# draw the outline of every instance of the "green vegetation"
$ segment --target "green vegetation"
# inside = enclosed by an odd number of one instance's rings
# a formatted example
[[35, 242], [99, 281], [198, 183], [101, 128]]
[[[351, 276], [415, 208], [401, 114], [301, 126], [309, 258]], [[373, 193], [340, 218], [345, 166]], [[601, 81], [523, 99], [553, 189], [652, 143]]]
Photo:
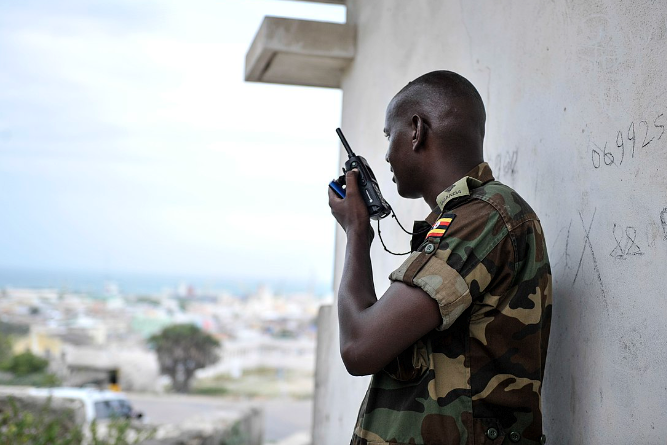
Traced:
[[104, 423], [103, 427], [94, 422], [90, 426], [89, 430], [85, 432], [72, 420], [74, 416], [68, 410], [57, 412], [51, 408], [51, 399], [36, 410], [29, 410], [24, 407], [19, 408], [16, 400], [9, 398], [9, 407], [4, 410], [0, 407], [0, 444], [63, 445], [80, 445], [84, 443], [92, 445], [135, 445], [152, 438], [155, 434], [155, 429], [133, 424], [130, 420], [117, 419]]
[[230, 395], [230, 391], [227, 387], [209, 386], [200, 386], [196, 385], [191, 389], [191, 394], [210, 396], [223, 396]]
[[7, 335], [0, 333], [0, 371], [12, 357], [12, 344], [9, 335]]
[[[114, 419], [109, 422], [104, 424], [105, 428], [101, 428], [95, 421], [90, 426], [90, 439], [88, 443], [91, 445], [136, 445], [141, 443], [154, 437], [155, 433], [155, 428], [147, 428], [134, 424], [130, 420], [122, 419]], [[99, 430], [104, 430], [103, 434]]]
[[58, 386], [60, 383], [59, 379], [53, 374], [47, 372], [48, 365], [48, 361], [27, 351], [16, 355], [12, 355], [11, 342], [11, 337], [4, 335], [0, 335], [0, 371], [9, 374], [0, 375], [0, 384], [7, 385], [15, 385], [45, 387]]
[[161, 372], [171, 377], [173, 390], [180, 393], [186, 393], [190, 391], [190, 384], [195, 371], [208, 365], [215, 363], [219, 357], [217, 352], [220, 342], [193, 324], [176, 324], [164, 328], [161, 332], [150, 337], [147, 342], [157, 353]]
[[10, 374], [9, 376], [0, 376], [0, 385], [17, 386], [51, 387], [56, 387], [61, 385], [60, 379], [52, 373], [42, 372], [39, 373], [29, 374], [25, 376], [18, 377]]
[[16, 401], [10, 398], [9, 403], [9, 409], [0, 412], [0, 443], [5, 444], [64, 445], [70, 445], [81, 444], [83, 437], [82, 432], [70, 419], [69, 413], [54, 415], [50, 408], [50, 400], [36, 413], [18, 408]]
[[302, 399], [311, 398], [313, 394], [313, 377], [311, 372], [292, 370], [281, 370], [273, 368], [262, 367], [245, 371], [241, 377], [236, 379], [226, 374], [221, 374], [207, 379], [199, 379], [193, 383], [192, 393], [200, 395], [242, 397], [274, 397], [287, 396]]
[[23, 377], [28, 375], [45, 371], [48, 366], [48, 360], [47, 360], [35, 355], [28, 351], [26, 351], [10, 358], [3, 363], [0, 369], [4, 371], [10, 372], [19, 377]]
[[244, 445], [248, 442], [246, 436], [241, 429], [239, 422], [236, 422], [230, 430], [227, 436], [222, 441], [220, 445]]

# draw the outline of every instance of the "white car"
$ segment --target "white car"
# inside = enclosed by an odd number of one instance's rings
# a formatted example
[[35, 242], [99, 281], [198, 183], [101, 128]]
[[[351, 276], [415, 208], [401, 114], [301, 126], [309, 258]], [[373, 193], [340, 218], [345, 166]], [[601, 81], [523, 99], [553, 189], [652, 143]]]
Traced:
[[124, 418], [128, 419], [133, 418], [140, 419], [143, 417], [142, 413], [135, 412], [126, 396], [123, 393], [89, 388], [77, 388], [62, 387], [58, 388], [34, 388], [29, 390], [28, 393], [33, 396], [42, 397], [63, 398], [68, 399], [79, 400], [83, 403], [86, 423], [90, 423], [95, 420], [101, 420], [115, 418]]

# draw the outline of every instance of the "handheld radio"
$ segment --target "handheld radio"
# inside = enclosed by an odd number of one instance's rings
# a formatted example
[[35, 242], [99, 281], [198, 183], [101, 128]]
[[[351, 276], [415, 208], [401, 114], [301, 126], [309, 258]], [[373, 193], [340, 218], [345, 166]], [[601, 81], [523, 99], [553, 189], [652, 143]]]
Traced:
[[[371, 219], [379, 220], [388, 216], [391, 212], [391, 207], [382, 196], [376, 179], [368, 163], [365, 158], [358, 156], [352, 151], [340, 128], [335, 129], [348, 155], [348, 159], [343, 170], [344, 173], [355, 168], [359, 171], [358, 180], [359, 189], [365, 202]], [[329, 185], [341, 198], [345, 198], [345, 174], [336, 179], [331, 181]]]

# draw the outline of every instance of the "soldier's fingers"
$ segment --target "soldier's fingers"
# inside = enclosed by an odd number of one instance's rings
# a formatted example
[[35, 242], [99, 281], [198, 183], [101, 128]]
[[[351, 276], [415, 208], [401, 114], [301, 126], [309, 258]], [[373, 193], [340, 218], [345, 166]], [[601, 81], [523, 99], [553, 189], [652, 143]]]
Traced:
[[359, 194], [358, 180], [359, 174], [358, 169], [353, 169], [346, 172], [346, 195], [353, 194]]

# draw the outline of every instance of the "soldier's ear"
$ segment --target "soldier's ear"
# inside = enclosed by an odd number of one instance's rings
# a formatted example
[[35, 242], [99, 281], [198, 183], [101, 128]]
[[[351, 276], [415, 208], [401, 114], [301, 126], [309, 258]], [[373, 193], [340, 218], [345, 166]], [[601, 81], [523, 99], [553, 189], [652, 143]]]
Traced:
[[425, 142], [427, 129], [426, 124], [423, 118], [415, 113], [412, 118], [412, 147], [414, 151], [416, 151], [422, 148]]

